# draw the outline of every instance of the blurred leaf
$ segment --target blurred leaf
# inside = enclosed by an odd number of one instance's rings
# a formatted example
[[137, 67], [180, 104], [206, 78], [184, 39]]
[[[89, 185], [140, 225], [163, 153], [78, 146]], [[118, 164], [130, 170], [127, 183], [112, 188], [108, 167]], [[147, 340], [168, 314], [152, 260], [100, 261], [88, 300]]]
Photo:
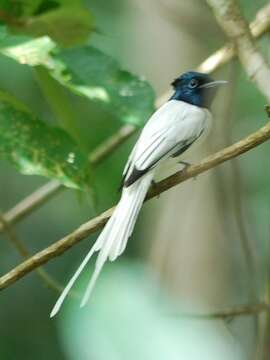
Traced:
[[17, 0], [14, 2], [0, 1], [0, 21], [9, 26], [12, 30], [37, 37], [38, 36], [48, 35], [61, 46], [72, 46], [78, 44], [83, 43], [94, 29], [94, 19], [89, 9], [83, 6], [80, 1], [73, 1], [29, 0], [23, 1]]
[[21, 0], [22, 8], [21, 15], [24, 16], [28, 16], [36, 14], [40, 14], [58, 7], [59, 5], [59, 1], [57, 0]]
[[63, 50], [58, 56], [66, 66], [71, 77], [68, 83], [72, 90], [89, 98], [98, 101], [123, 121], [133, 123], [138, 125], [142, 125], [152, 112], [154, 107], [154, 94], [152, 89], [148, 83], [142, 79], [126, 71], [121, 70], [117, 62], [113, 59], [99, 50], [89, 46], [85, 46], [79, 48]]
[[77, 117], [69, 97], [62, 86], [50, 76], [48, 71], [42, 66], [35, 67], [35, 72], [36, 78], [45, 97], [56, 118], [58, 122], [64, 130], [68, 132], [71, 136], [82, 148], [86, 150], [87, 148], [78, 125], [78, 117]]
[[18, 5], [20, 8], [20, 16], [26, 16], [34, 14], [38, 9], [41, 5], [41, 4], [46, 2], [50, 3], [52, 1], [34, 0], [21, 0], [17, 1]]
[[23, 19], [36, 13], [39, 13], [50, 9], [59, 6], [58, 1], [50, 0], [0, 0], [0, 22], [8, 25], [12, 27], [20, 25], [23, 23]]
[[29, 13], [32, 14], [39, 15], [44, 13], [50, 10], [56, 9], [60, 7], [67, 6], [65, 7], [76, 6], [80, 6], [85, 2], [82, 0], [22, 0], [22, 3], [23, 1], [25, 9], [28, 5], [28, 7], [32, 6], [33, 8], [33, 3], [39, 3], [38, 7], [36, 7], [35, 12]]
[[1, 53], [7, 56], [12, 58], [22, 64], [26, 64], [32, 66], [42, 65], [53, 71], [62, 71], [63, 67], [60, 63], [54, 60], [50, 53], [56, 49], [56, 45], [50, 38], [46, 36], [35, 39], [31, 39], [31, 38], [27, 36], [17, 35], [13, 35], [9, 34], [5, 27], [0, 27], [0, 49]]
[[35, 39], [22, 37], [21, 43], [18, 43], [18, 36], [14, 36], [8, 33], [2, 28], [0, 31], [0, 50], [3, 54], [12, 58], [20, 63], [32, 66], [42, 65], [47, 68], [51, 76], [71, 91], [78, 95], [86, 97], [100, 104], [108, 111], [124, 122], [127, 122], [142, 126], [154, 110], [154, 93], [150, 85], [144, 80], [126, 71], [121, 70], [117, 62], [109, 56], [97, 49], [90, 46], [86, 46], [70, 49], [60, 50], [54, 42], [49, 37], [45, 36]]
[[39, 175], [59, 180], [63, 184], [69, 187], [76, 188], [86, 188], [89, 181], [88, 158], [82, 153], [77, 145], [65, 131], [59, 128], [49, 126], [33, 116], [26, 108], [15, 100], [10, 96], [4, 93], [0, 93], [0, 157], [7, 160], [13, 164], [21, 173], [29, 175]]
[[[63, 308], [64, 312], [59, 314], [60, 322], [60, 333], [63, 347], [66, 351], [69, 359], [89, 360], [87, 359], [112, 360], [124, 359], [135, 360], [139, 359], [160, 360], [168, 359], [173, 360], [185, 359], [192, 360], [237, 360], [244, 359], [240, 347], [230, 332], [221, 325], [220, 321], [192, 319], [179, 316], [176, 309], [168, 300], [164, 300], [164, 296], [149, 275], [149, 270], [130, 262], [121, 261], [107, 266], [103, 271], [89, 304], [84, 308], [80, 310], [78, 302], [70, 301]], [[89, 272], [86, 271], [85, 280], [89, 280]]]
[[22, 3], [18, 2], [14, 2], [9, 0], [0, 0], [0, 15], [1, 13], [0, 21], [3, 22], [10, 23], [8, 22], [13, 21], [13, 17], [19, 16], [22, 12]]
[[1, 14], [0, 19], [5, 23], [11, 25], [18, 23], [24, 18], [33, 15], [40, 15], [45, 13], [51, 10], [66, 6], [80, 6], [82, 2], [81, 0], [0, 0], [0, 8]]
[[59, 44], [63, 46], [72, 46], [86, 41], [89, 35], [94, 29], [94, 23], [93, 18], [89, 10], [78, 6], [72, 7], [67, 7], [63, 6], [56, 9], [57, 10], [52, 10], [37, 16], [26, 19], [23, 26], [18, 29], [30, 35], [39, 36], [48, 35]]

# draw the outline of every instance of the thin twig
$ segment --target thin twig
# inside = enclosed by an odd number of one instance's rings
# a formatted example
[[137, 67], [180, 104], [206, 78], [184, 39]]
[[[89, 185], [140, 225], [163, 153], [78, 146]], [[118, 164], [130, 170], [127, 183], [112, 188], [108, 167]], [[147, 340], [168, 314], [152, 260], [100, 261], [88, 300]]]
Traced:
[[[256, 277], [259, 273], [257, 266], [257, 256], [255, 247], [249, 235], [245, 220], [243, 197], [243, 181], [238, 159], [236, 158], [230, 162], [231, 172], [231, 184], [230, 189], [233, 211], [239, 234], [240, 245], [243, 255], [247, 275], [248, 283], [249, 301], [252, 303], [257, 301], [257, 294]], [[224, 104], [224, 117], [226, 125], [222, 132], [226, 146], [232, 142], [232, 124], [230, 120], [232, 118], [233, 100], [235, 97], [235, 82], [237, 82], [236, 73], [236, 63], [232, 64], [234, 65], [231, 69], [229, 82], [230, 86], [227, 99]]]
[[[236, 54], [235, 48], [232, 43], [223, 47], [205, 60], [200, 67], [200, 71], [205, 72], [211, 72], [215, 70], [222, 65], [223, 65], [232, 59]], [[256, 15], [255, 20], [251, 22], [249, 26], [251, 34], [252, 34], [253, 38], [258, 39], [263, 35], [269, 30], [270, 22], [270, 6], [269, 4], [259, 10]]]
[[236, 1], [234, 0], [206, 0], [212, 9], [215, 15], [217, 20], [227, 36], [228, 36], [235, 46], [239, 58], [242, 65], [250, 79], [254, 82], [263, 95], [267, 98], [268, 102], [270, 101], [270, 68], [266, 60], [260, 51], [257, 49], [253, 35], [250, 30], [249, 25], [243, 17]]
[[[52, 180], [47, 183], [21, 201], [11, 209], [4, 214], [4, 217], [7, 222], [12, 225], [18, 222], [25, 217], [31, 213], [37, 208], [42, 205], [55, 195], [65, 188], [56, 180]], [[2, 223], [0, 224], [0, 232], [4, 231]]]
[[253, 304], [250, 304], [234, 306], [220, 311], [206, 313], [182, 312], [178, 313], [174, 313], [173, 316], [185, 317], [197, 319], [225, 319], [232, 318], [238, 316], [249, 316], [263, 312], [269, 312], [270, 310], [270, 305], [265, 303], [257, 303]]
[[[236, 52], [235, 47], [233, 43], [229, 43], [218, 50], [211, 55], [204, 61], [198, 66], [197, 70], [201, 72], [208, 73], [212, 73], [227, 63], [231, 60], [236, 56]], [[270, 25], [270, 6], [269, 4], [259, 10], [256, 15], [255, 20], [251, 22], [249, 27], [252, 35], [254, 38], [259, 39], [263, 35], [268, 32]], [[162, 95], [157, 101], [157, 106], [159, 106], [166, 101], [171, 92], [168, 91]]]
[[[44, 185], [40, 188], [24, 199], [12, 209], [5, 213], [5, 219], [12, 224], [16, 223], [32, 212], [37, 208], [42, 205], [55, 195], [65, 188], [58, 182], [53, 180]], [[130, 136], [135, 133], [137, 129], [135, 126], [129, 124], [123, 126], [114, 134], [98, 147], [89, 157], [90, 161], [95, 165], [109, 155]], [[202, 64], [198, 66], [197, 70], [206, 73], [212, 73], [232, 59], [235, 55], [235, 50], [233, 45], [229, 43], [214, 53], [205, 60]], [[270, 24], [270, 5], [267, 5], [258, 12], [254, 21], [250, 25], [250, 30], [254, 38], [259, 38], [269, 30]], [[166, 101], [170, 95], [170, 91], [167, 91], [156, 100], [156, 107], [158, 107]], [[0, 232], [4, 230], [0, 223]]]
[[[7, 236], [7, 237], [10, 242], [15, 248], [20, 255], [24, 258], [28, 258], [30, 255], [30, 253], [26, 247], [21, 241], [9, 223], [7, 222], [2, 213], [0, 213], [0, 222], [4, 228], [4, 231]], [[56, 280], [50, 275], [41, 267], [36, 269], [37, 274], [41, 278], [44, 283], [46, 287], [50, 288], [58, 292], [62, 292], [64, 288], [59, 284], [57, 280]]]
[[[241, 305], [230, 308], [220, 311], [208, 313], [191, 313], [185, 312], [178, 314], [174, 314], [177, 316], [192, 318], [197, 319], [212, 319], [233, 317], [243, 315], [250, 315], [264, 311], [270, 311], [270, 306], [264, 303], [255, 304]], [[11, 243], [17, 250], [19, 254], [23, 257], [28, 257], [30, 254], [26, 247], [19, 239], [14, 231], [6, 221], [1, 213], [0, 215], [0, 221], [3, 225], [5, 230], [4, 230]], [[50, 275], [41, 267], [36, 269], [37, 273], [43, 281], [46, 287], [48, 287], [59, 292], [63, 292], [63, 287]], [[71, 293], [72, 297], [74, 297], [74, 292]], [[76, 293], [76, 299], [78, 296]]]
[[89, 160], [92, 165], [96, 165], [109, 155], [132, 135], [136, 132], [137, 128], [133, 125], [129, 124], [125, 124], [127, 125], [122, 126], [117, 132], [106, 140], [95, 149], [89, 156]]
[[[260, 273], [257, 267], [257, 255], [256, 250], [249, 233], [248, 232], [247, 225], [245, 221], [245, 215], [243, 209], [243, 181], [238, 158], [236, 158], [229, 162], [230, 168], [231, 178], [230, 195], [231, 201], [229, 206], [231, 206], [238, 232], [240, 247], [242, 254], [246, 271], [248, 300], [251, 303], [258, 301], [256, 276]], [[223, 108], [223, 122], [224, 128], [222, 131], [224, 138], [224, 146], [228, 146], [232, 141], [232, 124], [231, 122], [232, 118], [233, 106], [235, 95], [235, 84], [237, 81], [237, 64], [235, 61], [231, 63], [229, 79], [229, 87], [226, 100], [225, 100]], [[253, 315], [252, 322], [254, 325], [254, 333], [257, 339], [258, 338], [259, 328], [259, 318], [255, 312]], [[224, 201], [226, 201], [227, 196], [223, 193]], [[223, 176], [219, 179], [223, 182]]]
[[[256, 359], [261, 360], [268, 360], [269, 358], [270, 346], [270, 312], [269, 314], [268, 312], [266, 317], [262, 319], [261, 326], [261, 330], [262, 334], [259, 340], [258, 349]], [[270, 303], [270, 274], [269, 253], [268, 255], [268, 267], [265, 281], [263, 298], [265, 302]], [[270, 106], [266, 106], [266, 108], [265, 109], [267, 113], [269, 118], [270, 118]], [[267, 237], [266, 241], [269, 241], [269, 237]]]
[[[5, 220], [11, 224], [15, 224], [34, 211], [34, 210], [42, 205], [57, 194], [66, 189], [61, 183], [55, 180], [52, 180], [42, 186], [24, 199], [11, 209], [4, 214]], [[117, 132], [106, 140], [100, 145], [89, 155], [89, 159], [90, 163], [94, 166], [96, 165], [106, 157], [111, 154], [114, 150], [136, 131], [136, 127], [132, 125], [128, 124], [119, 129]], [[0, 222], [0, 234], [3, 230], [3, 226]]]
[[[186, 180], [194, 177], [228, 160], [236, 157], [244, 153], [261, 144], [270, 138], [270, 123], [269, 123], [247, 137], [228, 147], [214, 154], [207, 157], [199, 163], [188, 167], [183, 171], [178, 172], [159, 182], [150, 190], [146, 200], [150, 199], [177, 185]], [[113, 207], [95, 218], [90, 220], [71, 233], [28, 259], [0, 278], [0, 289], [4, 289], [17, 281], [31, 271], [55, 257], [59, 256], [74, 245], [102, 228], [108, 220], [114, 209]]]
[[[248, 25], [245, 19], [242, 15], [239, 6], [235, 0], [207, 0], [214, 13], [216, 18], [223, 30], [234, 44], [240, 61], [247, 75], [255, 84], [258, 89], [266, 98], [269, 104], [270, 98], [270, 68], [265, 58], [256, 46], [255, 41]], [[264, 337], [266, 338], [265, 345], [263, 349], [268, 359], [269, 340], [266, 332], [264, 332]], [[261, 346], [260, 342], [259, 345], [256, 349], [256, 358], [261, 357]], [[267, 326], [270, 327], [270, 317], [267, 313]], [[268, 293], [268, 302], [270, 297]], [[269, 112], [269, 106], [267, 110]]]

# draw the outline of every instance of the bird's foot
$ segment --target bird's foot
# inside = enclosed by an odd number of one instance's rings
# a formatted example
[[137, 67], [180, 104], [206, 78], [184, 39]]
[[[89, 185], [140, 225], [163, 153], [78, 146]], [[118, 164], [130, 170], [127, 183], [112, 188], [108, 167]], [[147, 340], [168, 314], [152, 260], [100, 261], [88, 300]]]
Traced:
[[[159, 189], [158, 188], [157, 183], [153, 180], [152, 179], [151, 184], [152, 188], [155, 190]], [[157, 197], [158, 199], [160, 196], [160, 194], [158, 194]]]
[[180, 160], [179, 163], [179, 164], [184, 165], [183, 170], [184, 170], [191, 165], [191, 163], [184, 161]]
[[[179, 164], [183, 165], [183, 168], [179, 171], [184, 172], [188, 169], [188, 166], [189, 168], [192, 164], [191, 163], [184, 161], [180, 160], [182, 161], [179, 161]], [[197, 176], [194, 176], [193, 179], [196, 180], [197, 178]]]

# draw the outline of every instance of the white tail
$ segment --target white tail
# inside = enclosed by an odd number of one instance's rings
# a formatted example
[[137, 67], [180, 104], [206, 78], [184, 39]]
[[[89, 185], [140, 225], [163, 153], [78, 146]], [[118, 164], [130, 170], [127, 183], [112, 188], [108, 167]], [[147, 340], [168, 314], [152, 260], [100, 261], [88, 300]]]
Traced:
[[144, 200], [151, 183], [154, 173], [150, 172], [144, 176], [129, 187], [123, 189], [121, 198], [111, 218], [110, 218], [102, 232], [63, 291], [52, 310], [50, 317], [53, 317], [59, 310], [68, 293], [90, 259], [95, 252], [99, 250], [99, 253], [96, 261], [95, 270], [90, 280], [85, 293], [81, 302], [81, 307], [86, 304], [94, 287], [96, 281], [102, 269], [104, 264], [108, 258], [113, 261], [122, 254], [126, 247], [128, 239], [132, 233], [135, 223]]

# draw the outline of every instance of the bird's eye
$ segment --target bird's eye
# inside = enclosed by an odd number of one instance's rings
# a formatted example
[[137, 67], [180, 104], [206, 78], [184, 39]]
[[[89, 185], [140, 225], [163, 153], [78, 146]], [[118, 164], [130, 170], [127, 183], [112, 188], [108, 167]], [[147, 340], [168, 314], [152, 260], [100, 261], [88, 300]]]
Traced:
[[188, 86], [191, 88], [194, 88], [198, 86], [198, 79], [197, 81], [194, 77], [193, 79], [190, 80], [192, 81], [190, 81]]

